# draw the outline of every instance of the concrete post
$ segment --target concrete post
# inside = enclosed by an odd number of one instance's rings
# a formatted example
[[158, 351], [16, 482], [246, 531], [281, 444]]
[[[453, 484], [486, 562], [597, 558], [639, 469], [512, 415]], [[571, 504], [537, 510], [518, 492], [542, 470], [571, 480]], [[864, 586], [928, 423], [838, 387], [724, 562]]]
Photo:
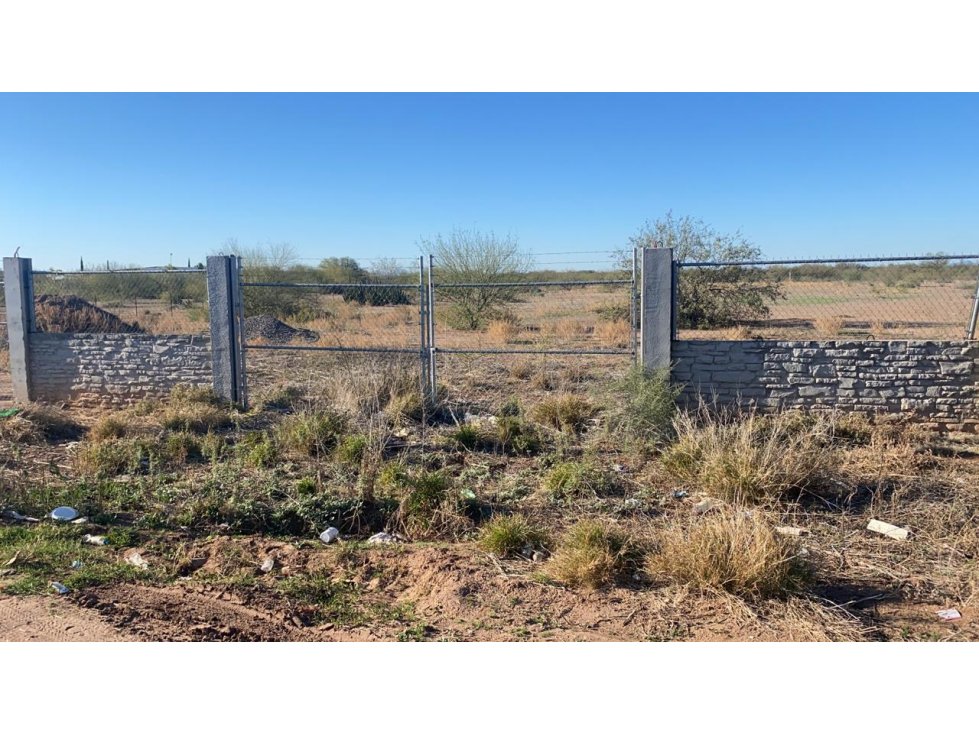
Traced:
[[642, 253], [641, 284], [640, 289], [640, 362], [644, 369], [651, 370], [670, 367], [671, 359], [671, 344], [673, 336], [674, 265], [672, 248], [643, 248]]
[[244, 344], [242, 300], [240, 291], [239, 260], [237, 256], [208, 256], [207, 261], [207, 283], [212, 359], [212, 384], [215, 395], [230, 402], [244, 406], [246, 402], [244, 361], [243, 348]]
[[30, 258], [3, 258], [6, 318], [8, 330], [9, 365], [13, 397], [16, 402], [23, 403], [30, 402], [33, 398], [30, 376], [30, 334], [34, 329], [34, 308], [32, 262]]

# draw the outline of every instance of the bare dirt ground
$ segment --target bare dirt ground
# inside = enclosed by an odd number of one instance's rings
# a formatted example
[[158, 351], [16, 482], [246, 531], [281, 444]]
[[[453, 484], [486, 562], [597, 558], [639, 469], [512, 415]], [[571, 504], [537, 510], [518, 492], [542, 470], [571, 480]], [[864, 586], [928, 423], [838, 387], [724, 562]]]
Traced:
[[55, 597], [0, 597], [0, 641], [9, 642], [41, 641], [46, 642], [108, 642], [137, 639], [132, 635], [117, 629], [110, 623], [102, 619], [98, 614], [82, 608], [68, 600]]

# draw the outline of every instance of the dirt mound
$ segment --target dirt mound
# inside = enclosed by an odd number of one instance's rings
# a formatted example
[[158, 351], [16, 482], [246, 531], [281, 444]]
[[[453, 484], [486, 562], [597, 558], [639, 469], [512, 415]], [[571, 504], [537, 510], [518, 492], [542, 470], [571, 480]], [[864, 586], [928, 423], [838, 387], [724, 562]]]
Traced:
[[113, 314], [77, 296], [43, 295], [35, 297], [35, 318], [36, 328], [40, 331], [52, 333], [146, 333], [138, 325], [125, 322]]
[[287, 343], [297, 340], [316, 341], [319, 337], [318, 333], [311, 330], [294, 328], [270, 315], [264, 314], [258, 316], [248, 317], [245, 321], [245, 330], [246, 338], [250, 341], [261, 340], [270, 343], [278, 344]]

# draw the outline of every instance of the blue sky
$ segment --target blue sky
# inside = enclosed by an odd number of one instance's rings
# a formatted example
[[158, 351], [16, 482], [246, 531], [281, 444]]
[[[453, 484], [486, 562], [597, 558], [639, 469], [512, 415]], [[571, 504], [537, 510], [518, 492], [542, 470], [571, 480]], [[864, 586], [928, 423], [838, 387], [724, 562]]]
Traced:
[[[770, 258], [979, 252], [979, 95], [659, 94], [517, 94], [26, 95], [0, 94], [0, 252], [34, 257], [36, 267], [76, 267], [79, 260], [151, 265], [201, 260], [233, 236], [243, 245], [288, 241], [302, 257], [414, 257], [420, 240], [459, 226], [514, 234], [531, 253], [584, 252], [620, 248], [644, 221], [671, 211], [700, 217], [721, 231], [741, 229]], [[540, 260], [588, 260], [595, 255], [541, 256]]]

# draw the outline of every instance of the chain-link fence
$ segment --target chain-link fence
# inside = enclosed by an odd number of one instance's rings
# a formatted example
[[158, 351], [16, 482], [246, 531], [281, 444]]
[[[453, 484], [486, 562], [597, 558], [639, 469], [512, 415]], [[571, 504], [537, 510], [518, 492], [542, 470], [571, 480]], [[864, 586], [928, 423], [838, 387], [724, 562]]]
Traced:
[[554, 392], [578, 392], [625, 371], [634, 361], [637, 343], [637, 286], [633, 262], [623, 263], [621, 253], [603, 250], [570, 260], [562, 253], [540, 256], [525, 271], [489, 273], [477, 276], [431, 257], [430, 263], [433, 331], [431, 341], [436, 356], [435, 369], [438, 384], [490, 411], [513, 399], [536, 400]]
[[677, 288], [675, 308], [675, 325], [679, 339], [746, 339], [757, 338], [791, 340], [846, 339], [851, 340], [928, 340], [975, 338], [974, 307], [979, 275], [979, 255], [859, 259], [746, 262], [677, 263]]
[[35, 328], [41, 332], [89, 333], [206, 334], [209, 330], [206, 271], [202, 268], [160, 268], [93, 269], [68, 272], [60, 271], [34, 271]]
[[421, 258], [358, 261], [351, 258], [331, 258], [316, 267], [288, 266], [243, 261], [242, 279], [248, 378], [252, 393], [261, 402], [287, 389], [311, 397], [332, 391], [340, 379], [355, 370], [377, 375], [392, 370], [399, 373], [411, 365], [414, 372], [413, 389], [419, 389], [419, 363], [429, 358], [422, 353], [425, 292]]

